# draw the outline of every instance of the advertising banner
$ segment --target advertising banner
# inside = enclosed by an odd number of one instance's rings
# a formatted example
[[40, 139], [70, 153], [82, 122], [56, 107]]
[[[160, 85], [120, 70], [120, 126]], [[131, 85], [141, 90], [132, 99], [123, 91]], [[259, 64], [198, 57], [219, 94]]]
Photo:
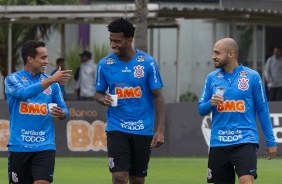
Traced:
[[[107, 150], [106, 136], [105, 129], [107, 120], [106, 117], [107, 107], [102, 106], [94, 102], [66, 101], [69, 111], [69, 117], [63, 120], [54, 119], [54, 123], [56, 135], [57, 156], [106, 156]], [[198, 103], [189, 102], [185, 103], [166, 103], [166, 125], [165, 142], [160, 148], [152, 150], [152, 155], [157, 156], [207, 156], [209, 143], [211, 123], [211, 119], [210, 115], [201, 117], [198, 113], [197, 104]], [[0, 156], [7, 156], [8, 152], [6, 147], [9, 136], [9, 114], [7, 102], [3, 100], [0, 104]], [[281, 111], [282, 102], [270, 102], [269, 104], [273, 129], [278, 147], [278, 154], [282, 147], [282, 109]], [[260, 139], [260, 148], [258, 152], [260, 156], [264, 155], [265, 142], [263, 134], [261, 130], [259, 121], [256, 122], [259, 129]], [[224, 137], [224, 139], [228, 139], [230, 137]], [[235, 139], [234, 135], [232, 138]]]

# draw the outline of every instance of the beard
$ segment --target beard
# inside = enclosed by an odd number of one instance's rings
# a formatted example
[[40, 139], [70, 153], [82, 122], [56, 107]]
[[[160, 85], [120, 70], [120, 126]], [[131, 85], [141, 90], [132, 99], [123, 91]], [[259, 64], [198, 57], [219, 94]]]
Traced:
[[[217, 60], [214, 60], [215, 64], [215, 68], [223, 68], [230, 62], [226, 59], [224, 60], [221, 61], [221, 62]], [[216, 65], [216, 63], [217, 63], [217, 64]]]

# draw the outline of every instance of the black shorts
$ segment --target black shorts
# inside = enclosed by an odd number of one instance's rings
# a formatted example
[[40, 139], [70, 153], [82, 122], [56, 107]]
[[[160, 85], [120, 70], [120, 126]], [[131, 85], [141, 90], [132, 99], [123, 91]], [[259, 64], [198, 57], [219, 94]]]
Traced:
[[47, 151], [31, 152], [9, 152], [8, 161], [8, 169], [9, 183], [12, 184], [32, 184], [34, 181], [39, 180], [45, 180], [51, 182], [53, 181], [53, 177], [55, 162], [55, 150], [45, 150]]
[[110, 131], [112, 132], [107, 132], [107, 139], [108, 157], [109, 171], [114, 172], [122, 171], [129, 172], [130, 175], [134, 176], [138, 176], [142, 177], [147, 176], [148, 165], [151, 153], [151, 146], [152, 136], [148, 136], [131, 134], [115, 131]]
[[239, 177], [246, 175], [253, 175], [256, 180], [257, 176], [257, 144], [240, 144], [236, 145], [221, 147], [210, 147], [208, 166], [207, 175], [207, 183], [226, 184], [235, 184], [235, 171]]

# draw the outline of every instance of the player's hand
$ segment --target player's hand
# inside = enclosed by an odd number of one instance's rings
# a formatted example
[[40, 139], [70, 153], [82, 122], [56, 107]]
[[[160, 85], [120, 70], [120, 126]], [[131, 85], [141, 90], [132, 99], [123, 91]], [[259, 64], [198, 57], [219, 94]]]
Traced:
[[277, 147], [267, 147], [265, 150], [265, 156], [268, 155], [268, 160], [270, 160], [274, 158], [277, 152]]
[[151, 143], [151, 147], [155, 147], [156, 148], [160, 147], [164, 142], [164, 131], [162, 130], [157, 130], [154, 135]]
[[106, 106], [112, 105], [110, 104], [114, 101], [113, 100], [110, 93], [106, 93], [104, 97], [103, 104]]
[[212, 106], [216, 106], [220, 103], [223, 102], [223, 97], [221, 95], [216, 94], [212, 95], [212, 98], [210, 100], [211, 107]]
[[54, 118], [64, 118], [66, 114], [60, 107], [56, 106], [52, 107], [52, 108], [50, 112], [50, 115]]
[[53, 79], [55, 81], [59, 83], [63, 83], [67, 81], [71, 76], [71, 74], [72, 70], [61, 70], [60, 66], [59, 69], [51, 76]]

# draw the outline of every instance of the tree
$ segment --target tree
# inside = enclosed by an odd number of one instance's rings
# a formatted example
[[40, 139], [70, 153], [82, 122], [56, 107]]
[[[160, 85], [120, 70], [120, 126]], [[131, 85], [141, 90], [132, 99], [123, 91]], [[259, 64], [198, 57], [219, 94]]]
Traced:
[[[38, 40], [43, 38], [48, 39], [48, 35], [55, 29], [59, 29], [60, 25], [54, 24], [13, 24], [12, 27], [12, 72], [16, 72], [16, 65], [18, 64], [20, 47], [22, 46], [22, 44], [28, 40]], [[4, 78], [7, 76], [8, 72], [8, 25], [1, 24], [0, 29], [0, 71]], [[23, 0], [1, 0], [0, 5], [54, 5], [75, 4], [79, 4], [80, 0], [29, 0], [31, 1]]]
[[135, 10], [136, 23], [135, 28], [136, 26], [135, 39], [135, 47], [145, 52], [147, 52], [148, 48], [147, 43], [147, 23], [148, 9], [147, 7], [149, 0], [135, 0], [136, 12]]

